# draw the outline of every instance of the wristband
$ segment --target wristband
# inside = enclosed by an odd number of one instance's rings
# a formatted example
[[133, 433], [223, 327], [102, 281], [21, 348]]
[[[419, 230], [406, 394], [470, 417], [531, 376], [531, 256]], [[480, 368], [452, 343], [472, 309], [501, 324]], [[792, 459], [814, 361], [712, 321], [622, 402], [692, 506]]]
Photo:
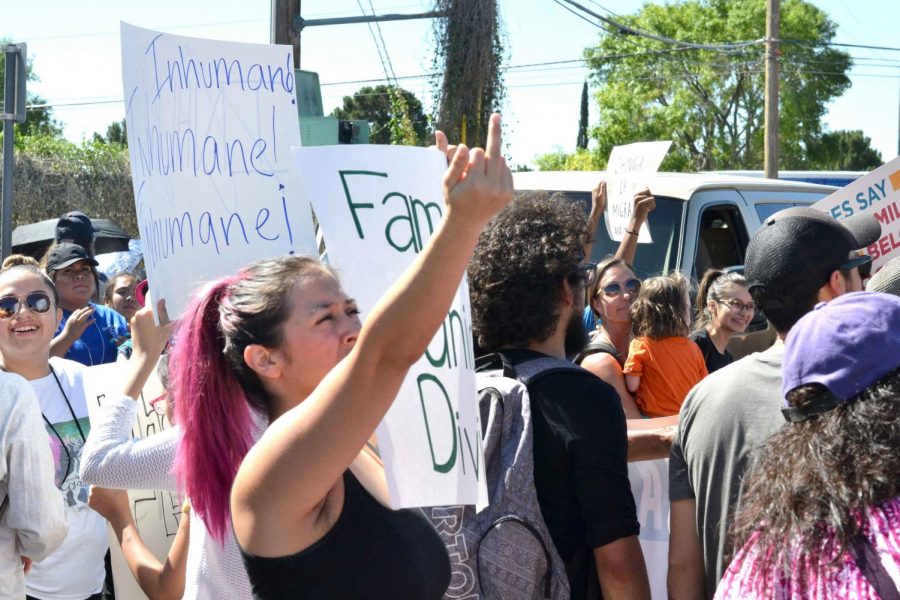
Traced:
[[637, 236], [639, 235], [639, 233], [635, 231], [625, 229], [625, 233]]

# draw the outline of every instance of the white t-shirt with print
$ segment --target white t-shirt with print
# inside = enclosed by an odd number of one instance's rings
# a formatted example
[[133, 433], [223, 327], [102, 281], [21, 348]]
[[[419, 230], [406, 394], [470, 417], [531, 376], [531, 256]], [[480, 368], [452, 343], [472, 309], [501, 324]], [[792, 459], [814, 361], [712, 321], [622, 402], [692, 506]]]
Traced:
[[53, 373], [39, 379], [30, 381], [40, 404], [54, 461], [57, 486], [61, 489], [68, 517], [69, 531], [65, 540], [59, 548], [41, 562], [35, 562], [26, 579], [26, 593], [42, 600], [81, 600], [102, 591], [105, 574], [104, 558], [108, 548], [106, 520], [87, 506], [89, 487], [78, 476], [81, 452], [90, 429], [84, 385], [84, 366], [73, 361], [55, 357], [50, 359], [50, 365], [59, 381], [59, 386]]

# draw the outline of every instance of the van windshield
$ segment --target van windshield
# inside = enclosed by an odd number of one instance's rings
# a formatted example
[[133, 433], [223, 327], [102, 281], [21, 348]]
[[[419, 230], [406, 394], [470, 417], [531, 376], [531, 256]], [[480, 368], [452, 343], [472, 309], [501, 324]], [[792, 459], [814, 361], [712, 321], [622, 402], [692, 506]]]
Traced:
[[[651, 244], [638, 244], [633, 268], [639, 277], [644, 278], [673, 270], [675, 269], [681, 234], [683, 212], [687, 203], [682, 200], [656, 196], [656, 207], [648, 219], [652, 240]], [[590, 261], [597, 262], [608, 255], [614, 255], [620, 243], [609, 238], [603, 218], [601, 220], [596, 233]], [[591, 199], [589, 192], [578, 191], [576, 192], [559, 192], [571, 201], [579, 202], [583, 206], [585, 214], [589, 214]]]

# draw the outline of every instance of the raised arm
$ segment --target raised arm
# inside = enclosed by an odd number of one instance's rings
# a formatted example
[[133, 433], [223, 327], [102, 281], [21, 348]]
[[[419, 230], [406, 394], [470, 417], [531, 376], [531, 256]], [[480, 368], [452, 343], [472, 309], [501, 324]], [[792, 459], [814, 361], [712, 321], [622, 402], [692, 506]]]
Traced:
[[607, 204], [607, 186], [605, 180], [600, 180], [592, 191], [592, 197], [591, 210], [589, 215], [586, 234], [587, 234], [586, 241], [583, 247], [584, 256], [586, 260], [590, 260], [593, 246], [595, 241], [600, 219], [604, 211]]
[[314, 521], [328, 492], [358, 454], [393, 401], [409, 368], [422, 354], [450, 306], [479, 235], [486, 223], [513, 198], [512, 176], [500, 151], [500, 115], [493, 115], [490, 122], [487, 152], [459, 145], [444, 176], [445, 213], [440, 225], [415, 261], [372, 310], [351, 353], [330, 372], [308, 398], [276, 420], [244, 459], [232, 487], [231, 506], [235, 531], [242, 547], [265, 554], [286, 524], [295, 525]]
[[189, 533], [189, 510], [184, 510], [179, 526], [165, 562], [161, 563], [146, 546], [138, 531], [131, 512], [127, 492], [123, 491], [92, 487], [89, 498], [89, 506], [108, 520], [117, 538], [129, 569], [143, 592], [153, 600], [181, 599], [184, 594]]
[[148, 307], [137, 312], [131, 322], [134, 350], [131, 358], [127, 363], [125, 379], [121, 384], [122, 397], [111, 399], [100, 408], [98, 421], [93, 424], [82, 453], [80, 464], [80, 476], [84, 482], [109, 488], [128, 489], [154, 489], [177, 490], [177, 483], [171, 473], [180, 434], [176, 427], [142, 439], [132, 438], [131, 432], [139, 405], [133, 400], [139, 398], [145, 382], [156, 365], [172, 329], [165, 311], [164, 301], [159, 302], [161, 325], [155, 324], [152, 310]]
[[632, 265], [635, 259], [640, 229], [646, 221], [649, 213], [655, 209], [656, 204], [655, 197], [651, 195], [649, 188], [644, 188], [635, 194], [634, 199], [634, 207], [625, 233], [614, 257], [624, 260], [627, 264]]

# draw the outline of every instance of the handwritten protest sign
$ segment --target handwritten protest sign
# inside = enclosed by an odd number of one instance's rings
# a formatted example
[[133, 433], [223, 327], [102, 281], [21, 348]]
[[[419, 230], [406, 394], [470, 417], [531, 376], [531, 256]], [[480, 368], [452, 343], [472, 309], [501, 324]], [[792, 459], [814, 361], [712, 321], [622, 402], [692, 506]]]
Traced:
[[[378, 146], [294, 148], [297, 166], [320, 223], [331, 264], [341, 272], [346, 292], [357, 300], [364, 316], [415, 258], [441, 220], [443, 211], [442, 175], [447, 166], [445, 156], [431, 149]], [[487, 503], [480, 426], [475, 397], [474, 358], [468, 288], [464, 279], [445, 319], [423, 357], [412, 368], [391, 408], [377, 430], [379, 450], [385, 464], [392, 507], [400, 507]]]
[[291, 253], [316, 253], [309, 205], [302, 197], [298, 177], [291, 164], [290, 147], [301, 144], [291, 47], [211, 41], [159, 33], [121, 23], [124, 92], [129, 150], [138, 223], [153, 298], [165, 298], [170, 315], [179, 315], [193, 290], [201, 283], [233, 272], [254, 259]]
[[[161, 562], [165, 561], [181, 520], [181, 503], [177, 493], [163, 490], [130, 490], [128, 494], [137, 529], [146, 546]], [[122, 362], [89, 367], [85, 378], [88, 411], [92, 426], [96, 423], [98, 410], [108, 398], [116, 396], [121, 388], [120, 383], [124, 374]], [[137, 417], [132, 430], [132, 436], [144, 438], [172, 427], [164, 416], [157, 414], [149, 402], [163, 393], [163, 386], [154, 372], [145, 385], [138, 403]], [[146, 598], [129, 570], [116, 538], [110, 528], [109, 534], [112, 566], [116, 595], [121, 600], [137, 600]]]
[[[620, 241], [625, 234], [633, 209], [633, 195], [646, 185], [648, 175], [656, 172], [669, 149], [671, 141], [636, 143], [614, 147], [608, 159], [607, 172], [607, 187], [608, 201], [604, 220], [606, 224], [608, 233], [612, 240]], [[649, 229], [646, 223], [640, 228], [638, 243], [652, 243]]]
[[873, 258], [873, 273], [895, 257], [900, 256], [900, 157], [898, 157], [816, 203], [812, 206], [829, 214], [837, 220], [857, 214], [867, 213], [872, 215], [881, 223], [882, 235], [880, 239], [866, 248], [866, 252]]
[[637, 509], [637, 514], [640, 525], [639, 539], [648, 573], [652, 598], [667, 598], [666, 580], [668, 567], [668, 549], [670, 533], [668, 488], [669, 468], [667, 459], [634, 462], [628, 464], [629, 478]]

